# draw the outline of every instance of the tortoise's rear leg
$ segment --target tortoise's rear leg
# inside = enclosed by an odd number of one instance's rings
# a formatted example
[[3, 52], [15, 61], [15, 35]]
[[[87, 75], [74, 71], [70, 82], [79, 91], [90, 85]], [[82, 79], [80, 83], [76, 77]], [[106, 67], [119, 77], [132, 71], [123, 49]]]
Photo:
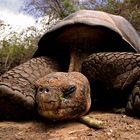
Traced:
[[140, 80], [138, 81], [137, 81], [132, 91], [132, 92], [129, 96], [126, 108], [126, 113], [129, 115], [135, 115], [139, 117], [140, 117]]
[[33, 117], [36, 112], [35, 109], [35, 100], [36, 88], [34, 85], [35, 81], [41, 77], [42, 77], [49, 73], [60, 70], [56, 62], [53, 60], [49, 58], [44, 57], [40, 57], [38, 58], [34, 58], [18, 66], [7, 72], [0, 77], [0, 118], [3, 119], [16, 119], [16, 120], [20, 119], [24, 119]]

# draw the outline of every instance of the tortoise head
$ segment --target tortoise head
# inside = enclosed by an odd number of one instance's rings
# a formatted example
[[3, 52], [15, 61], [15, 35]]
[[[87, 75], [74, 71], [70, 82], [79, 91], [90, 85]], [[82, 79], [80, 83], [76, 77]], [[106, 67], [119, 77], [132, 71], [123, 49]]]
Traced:
[[90, 93], [90, 88], [89, 83], [86, 77], [82, 74], [78, 72], [71, 72], [67, 73], [61, 72], [57, 72], [49, 74], [48, 75], [38, 80], [36, 83], [37, 89], [38, 87], [36, 98], [38, 109], [39, 114], [43, 116], [48, 119], [55, 120], [61, 120], [68, 119], [77, 118], [87, 113], [89, 109], [91, 104]]

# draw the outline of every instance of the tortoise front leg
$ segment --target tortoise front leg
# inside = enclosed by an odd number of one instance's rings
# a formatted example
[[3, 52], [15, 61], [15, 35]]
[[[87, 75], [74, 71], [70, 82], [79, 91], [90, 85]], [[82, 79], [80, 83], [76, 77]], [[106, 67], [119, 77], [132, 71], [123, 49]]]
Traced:
[[126, 97], [127, 99], [129, 95], [129, 97], [126, 109], [126, 113], [129, 114], [140, 114], [140, 83], [139, 79], [140, 75], [140, 54], [133, 53], [118, 52], [114, 53], [100, 53], [94, 54], [88, 57], [83, 63], [82, 68], [82, 72], [86, 75], [89, 80], [98, 81], [100, 81], [106, 85], [108, 91], [109, 90], [117, 92], [118, 96], [120, 96], [123, 94], [127, 94]]
[[43, 57], [37, 57], [39, 58], [34, 58], [14, 68], [3, 74], [0, 78], [0, 118], [5, 119], [21, 119], [30, 118], [34, 115], [35, 111], [34, 106], [35, 108], [35, 96], [36, 92], [35, 81], [41, 77], [42, 77], [49, 73], [60, 70], [59, 69], [58, 64], [53, 60], [49, 58]]

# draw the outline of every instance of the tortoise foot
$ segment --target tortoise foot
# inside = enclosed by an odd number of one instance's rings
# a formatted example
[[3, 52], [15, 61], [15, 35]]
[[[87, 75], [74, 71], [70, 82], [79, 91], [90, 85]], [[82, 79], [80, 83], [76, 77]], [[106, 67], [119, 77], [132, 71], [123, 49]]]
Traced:
[[140, 81], [138, 81], [135, 86], [132, 92], [132, 94], [130, 94], [128, 100], [126, 108], [126, 114], [133, 116], [135, 116], [140, 117]]
[[24, 120], [29, 118], [31, 117], [33, 113], [32, 114], [33, 110], [33, 106], [34, 105], [30, 104], [29, 98], [28, 100], [25, 95], [22, 94], [18, 88], [14, 87], [12, 87], [11, 89], [10, 84], [4, 83], [0, 83], [0, 119], [9, 120], [19, 120], [24, 119]]

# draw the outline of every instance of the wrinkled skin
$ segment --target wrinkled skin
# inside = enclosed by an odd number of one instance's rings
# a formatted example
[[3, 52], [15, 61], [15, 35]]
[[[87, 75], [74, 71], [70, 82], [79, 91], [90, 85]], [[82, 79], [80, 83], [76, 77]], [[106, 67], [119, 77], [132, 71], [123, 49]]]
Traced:
[[[87, 77], [91, 83], [91, 80], [98, 81], [105, 83], [107, 89], [117, 89], [118, 95], [123, 93], [124, 91], [128, 91], [127, 94], [128, 99], [126, 107], [127, 114], [139, 114], [140, 103], [139, 76], [140, 55], [135, 53], [119, 53], [101, 53], [93, 54], [86, 59], [82, 63], [81, 70], [82, 74], [78, 72], [56, 72], [62, 69], [57, 63], [51, 59], [47, 58], [34, 58], [25, 63], [18, 66], [1, 76], [0, 89], [0, 110], [1, 112], [0, 117], [6, 119], [23, 119], [28, 118], [35, 116], [36, 111], [38, 110], [39, 114], [49, 119], [56, 120], [61, 120], [68, 119], [77, 118], [87, 113], [89, 109], [91, 104], [90, 91], [89, 83]], [[23, 81], [25, 85], [22, 85]], [[37, 105], [37, 110], [35, 105], [35, 104]]]
[[[55, 61], [50, 58], [44, 57], [37, 57], [39, 58], [34, 58], [18, 66], [7, 72], [1, 76], [0, 87], [0, 118], [5, 119], [11, 119], [18, 120], [31, 118], [37, 116], [37, 110], [43, 116], [49, 119], [55, 120], [59, 120], [76, 118], [83, 115], [87, 113], [90, 107], [91, 102], [90, 93], [90, 88], [89, 83], [86, 77], [82, 74], [78, 72], [71, 72], [67, 73], [61, 72], [56, 71], [61, 71], [61, 67]], [[36, 109], [36, 105], [37, 107], [39, 109]]]
[[0, 118], [5, 119], [14, 119], [14, 120], [30, 118], [34, 117], [37, 111], [36, 112], [35, 103], [35, 98], [36, 92], [35, 81], [44, 76], [52, 72], [60, 71], [61, 69], [55, 61], [50, 58], [44, 57], [40, 57], [38, 58], [34, 58], [12, 69], [1, 76], [0, 79]]
[[84, 61], [82, 65], [82, 71], [91, 82], [92, 79], [95, 83], [97, 81], [103, 83], [108, 91], [110, 90], [114, 92], [116, 91], [119, 97], [121, 93], [122, 94], [126, 95], [126, 99], [123, 100], [125, 100], [126, 112], [129, 115], [135, 115], [139, 117], [140, 115], [140, 54], [134, 53], [129, 53], [123, 52], [119, 53], [118, 52], [114, 53], [99, 53], [91, 55], [85, 60]]

